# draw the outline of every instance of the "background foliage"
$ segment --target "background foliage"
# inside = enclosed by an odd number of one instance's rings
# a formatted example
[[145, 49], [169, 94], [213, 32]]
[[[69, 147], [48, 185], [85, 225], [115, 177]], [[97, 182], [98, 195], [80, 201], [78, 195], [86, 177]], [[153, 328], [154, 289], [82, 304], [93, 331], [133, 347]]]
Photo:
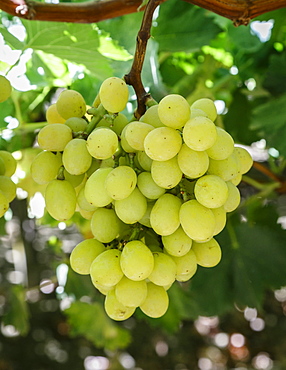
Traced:
[[[167, 314], [161, 319], [149, 319], [141, 313], [123, 323], [112, 322], [105, 314], [102, 307], [103, 297], [96, 292], [88, 278], [75, 274], [69, 267], [68, 257], [73, 247], [84, 237], [90, 237], [89, 224], [76, 215], [70, 224], [59, 224], [42, 212], [40, 194], [44, 189], [32, 181], [29, 172], [30, 163], [39, 150], [35, 145], [36, 132], [45, 124], [45, 111], [64, 87], [75, 89], [91, 104], [102, 81], [112, 75], [121, 77], [130, 70], [142, 12], [89, 25], [31, 21], [22, 21], [0, 12], [0, 71], [10, 79], [14, 87], [12, 98], [0, 106], [0, 149], [12, 152], [18, 160], [18, 169], [14, 179], [18, 185], [18, 197], [11, 205], [10, 211], [0, 220], [2, 237], [0, 247], [0, 313], [2, 318], [0, 340], [0, 369], [46, 370], [51, 369], [194, 369], [285, 369], [285, 341], [286, 263], [285, 199], [286, 111], [286, 8], [260, 16], [248, 25], [235, 28], [230, 21], [205, 10], [177, 0], [169, 0], [161, 5], [154, 21], [142, 75], [144, 85], [157, 101], [169, 93], [183, 94], [190, 102], [201, 97], [209, 97], [215, 100], [220, 113], [217, 124], [229, 131], [237, 143], [247, 146], [257, 163], [241, 184], [242, 203], [238, 210], [229, 215], [228, 225], [218, 238], [223, 250], [223, 260], [217, 267], [209, 269], [200, 268], [190, 283], [174, 285], [170, 290], [171, 303]], [[133, 95], [127, 114], [131, 117], [136, 102]]]

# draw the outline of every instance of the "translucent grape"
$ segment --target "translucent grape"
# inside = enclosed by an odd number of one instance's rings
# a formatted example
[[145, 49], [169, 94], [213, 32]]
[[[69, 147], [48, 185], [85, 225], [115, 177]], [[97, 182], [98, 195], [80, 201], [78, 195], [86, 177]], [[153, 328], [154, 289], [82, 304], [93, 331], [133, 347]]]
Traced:
[[75, 175], [79, 175], [85, 173], [90, 167], [92, 162], [92, 158], [87, 149], [85, 139], [75, 138], [69, 142], [64, 149], [62, 158], [63, 164], [65, 168], [70, 174]]
[[178, 154], [177, 158], [179, 167], [186, 176], [190, 178], [196, 178], [200, 177], [205, 174], [208, 169], [209, 165], [209, 157], [205, 151], [195, 151], [190, 148], [185, 144], [183, 144], [181, 149]]
[[213, 238], [207, 242], [202, 243], [198, 243], [194, 242], [192, 249], [196, 256], [198, 266], [199, 265], [205, 267], [214, 267], [220, 262], [222, 254], [220, 246], [217, 241]]
[[153, 126], [154, 128], [159, 127], [163, 127], [165, 126], [161, 121], [158, 114], [158, 104], [156, 104], [147, 109], [144, 115], [140, 117], [140, 121], [147, 123]]
[[177, 269], [176, 264], [172, 258], [166, 254], [162, 252], [155, 252], [153, 253], [154, 261], [154, 267], [151, 273], [148, 277], [149, 280], [155, 284], [161, 286], [165, 286], [171, 284], [175, 281], [176, 273]]
[[110, 287], [114, 286], [120, 281], [123, 276], [122, 270], [120, 266], [121, 252], [117, 249], [108, 249], [99, 254], [93, 261], [90, 267], [90, 273], [91, 279], [94, 284], [98, 284], [103, 286]]
[[150, 202], [151, 201], [147, 202], [147, 208], [145, 213], [141, 219], [138, 222], [143, 225], [150, 228], [152, 227], [150, 221], [150, 217], [151, 211], [156, 201]]
[[87, 148], [89, 152], [94, 158], [99, 159], [106, 159], [112, 157], [116, 151], [118, 147], [118, 138], [115, 132], [108, 128], [104, 127], [100, 127], [93, 130], [91, 134], [88, 136], [87, 143]]
[[51, 124], [58, 123], [65, 123], [66, 120], [59, 114], [57, 108], [56, 104], [52, 104], [47, 108], [46, 113], [46, 117], [47, 123]]
[[233, 211], [239, 206], [240, 202], [241, 199], [239, 189], [230, 181], [226, 183], [228, 188], [228, 197], [224, 205], [223, 206], [226, 212], [231, 212]]
[[149, 157], [147, 155], [144, 151], [139, 151], [136, 153], [136, 157], [138, 161], [139, 167], [140, 165], [142, 169], [146, 171], [151, 171], [152, 159]]
[[71, 183], [71, 185], [75, 188], [82, 184], [85, 175], [84, 174], [78, 175], [73, 175], [69, 173], [65, 168], [64, 170], [64, 176], [65, 180], [66, 180]]
[[131, 122], [125, 126], [124, 131], [125, 138], [129, 146], [135, 150], [136, 151], [143, 151], [144, 149], [144, 142], [145, 138], [149, 132], [153, 130], [154, 128], [153, 126], [143, 122], [137, 121], [133, 121]]
[[9, 208], [9, 203], [3, 192], [0, 189], [0, 217], [2, 217], [6, 212]]
[[200, 109], [206, 113], [209, 119], [213, 121], [214, 122], [217, 116], [217, 111], [214, 103], [211, 99], [207, 98], [203, 98], [196, 100], [191, 106], [191, 110], [194, 109]]
[[137, 185], [139, 189], [144, 196], [149, 199], [157, 199], [162, 195], [164, 194], [166, 190], [155, 183], [150, 172], [141, 172], [138, 176]]
[[185, 255], [191, 249], [192, 245], [192, 240], [184, 231], [180, 225], [179, 227], [175, 232], [171, 234], [166, 236], [162, 236], [162, 242], [164, 246], [164, 248], [167, 252], [170, 255], [179, 257]]
[[124, 114], [120, 113], [118, 113], [118, 114], [113, 121], [111, 128], [117, 135], [121, 135], [122, 131], [127, 124], [128, 124], [128, 120], [126, 116]]
[[225, 181], [228, 181], [237, 176], [239, 172], [240, 168], [240, 166], [238, 160], [234, 154], [234, 153], [230, 155], [230, 156], [223, 160], [214, 160], [210, 158], [209, 163], [208, 174], [216, 175], [220, 177]]
[[147, 285], [147, 296], [144, 302], [140, 305], [140, 310], [148, 316], [153, 318], [157, 318], [163, 316], [167, 311], [169, 304], [169, 298], [167, 293], [165, 289], [161, 286], [156, 285], [151, 282], [150, 281]]
[[144, 215], [147, 209], [147, 200], [137, 187], [133, 191], [127, 198], [119, 200], [115, 200], [114, 205], [116, 214], [124, 223], [129, 224], [133, 224], [139, 221]]
[[91, 231], [95, 239], [96, 239], [103, 243], [108, 243], [112, 241], [119, 236], [121, 226], [121, 222], [113, 209], [99, 208], [95, 210], [91, 219]]
[[4, 76], [2, 75], [0, 75], [0, 103], [1, 103], [7, 100], [10, 96], [12, 92], [12, 89], [10, 81]]
[[132, 315], [135, 311], [135, 307], [127, 307], [120, 303], [116, 297], [114, 288], [113, 290], [109, 291], [106, 296], [104, 305], [107, 315], [112, 319], [118, 321], [122, 321], [127, 319], [132, 316]]
[[217, 137], [214, 143], [211, 147], [207, 149], [207, 153], [209, 157], [215, 160], [221, 160], [225, 159], [230, 156], [233, 152], [234, 148], [234, 142], [232, 136], [227, 132], [223, 129], [219, 127], [216, 127], [217, 135]]
[[65, 125], [66, 125], [71, 128], [72, 131], [75, 132], [84, 132], [86, 129], [88, 124], [86, 120], [82, 118], [78, 117], [70, 117], [65, 121]]
[[84, 185], [79, 191], [77, 195], [77, 203], [78, 205], [81, 209], [86, 211], [91, 212], [95, 211], [96, 208], [97, 210], [97, 207], [89, 203], [86, 199], [85, 194], [85, 190]]
[[196, 256], [193, 250], [191, 249], [183, 256], [179, 257], [171, 256], [174, 261], [176, 265], [176, 280], [181, 281], [186, 281], [188, 280], [196, 273], [197, 269], [197, 261]]
[[177, 155], [175, 157], [169, 160], [165, 161], [153, 161], [151, 167], [151, 174], [154, 181], [157, 185], [163, 188], [167, 189], [171, 189], [178, 185], [182, 178], [183, 174], [178, 164]]
[[95, 171], [87, 180], [85, 186], [85, 192], [84, 190], [86, 200], [91, 204], [97, 207], [104, 207], [111, 203], [113, 200], [107, 191], [105, 186], [105, 182], [108, 175], [113, 169], [109, 167], [104, 168], [100, 168]]
[[212, 209], [212, 211], [215, 217], [215, 223], [216, 221], [215, 229], [213, 235], [216, 235], [220, 233], [224, 228], [226, 224], [226, 212], [224, 208], [224, 206], [221, 207]]
[[58, 151], [63, 151], [68, 142], [72, 140], [72, 130], [68, 126], [58, 123], [50, 124], [42, 128], [39, 133], [37, 138], [40, 148], [44, 150], [57, 152]]
[[74, 90], [63, 90], [60, 94], [56, 103], [57, 110], [58, 112], [63, 118], [67, 119], [71, 117], [82, 117], [85, 115], [86, 111], [86, 104], [84, 99], [82, 95], [78, 92]]
[[226, 201], [228, 197], [228, 187], [225, 181], [219, 177], [214, 175], [204, 175], [196, 181], [194, 189], [194, 193], [197, 201], [203, 205], [208, 208], [217, 208], [222, 206]]
[[240, 164], [240, 173], [243, 174], [247, 173], [249, 171], [253, 164], [253, 160], [250, 154], [245, 148], [239, 147], [235, 147], [234, 150], [236, 157], [237, 157]]
[[186, 123], [183, 129], [183, 139], [186, 145], [190, 148], [197, 151], [204, 151], [213, 146], [217, 138], [217, 134], [216, 127], [212, 121], [206, 117], [199, 116], [190, 119]]
[[118, 166], [108, 173], [105, 182], [105, 188], [110, 197], [117, 200], [124, 199], [128, 197], [132, 193], [136, 186], [137, 180], [137, 176], [135, 172], [131, 167], [127, 166]]
[[137, 281], [132, 280], [124, 276], [118, 283], [115, 288], [115, 293], [116, 297], [120, 303], [127, 307], [137, 307], [144, 302], [147, 296], [147, 284], [145, 280]]
[[17, 187], [15, 183], [11, 180], [11, 178], [7, 176], [1, 175], [0, 178], [0, 189], [3, 193], [7, 199], [8, 202], [10, 203], [16, 196], [16, 191]]
[[4, 162], [5, 170], [2, 174], [6, 176], [10, 177], [15, 173], [17, 166], [17, 162], [13, 156], [10, 152], [4, 150], [0, 150], [0, 157], [3, 161]]
[[99, 95], [101, 103], [106, 110], [111, 113], [117, 113], [123, 111], [128, 101], [129, 94], [127, 85], [126, 85], [125, 81], [119, 78], [115, 77], [110, 77], [105, 80], [101, 85], [99, 92]]
[[134, 240], [129, 242], [124, 246], [120, 260], [121, 268], [125, 276], [132, 280], [137, 281], [143, 280], [147, 278], [151, 273], [153, 269], [154, 265], [154, 258], [152, 253], [148, 247], [142, 242], [138, 240]]
[[83, 275], [88, 275], [90, 272], [90, 267], [95, 258], [105, 250], [105, 246], [101, 243], [95, 239], [87, 239], [76, 245], [72, 252], [70, 256], [70, 260], [71, 268], [76, 272]]
[[6, 171], [6, 169], [4, 161], [0, 156], [0, 175], [4, 175]]
[[160, 119], [165, 126], [171, 127], [175, 129], [179, 129], [183, 127], [190, 117], [190, 107], [187, 101], [183, 96], [176, 94], [169, 94], [162, 99], [159, 103], [158, 108], [158, 114]]

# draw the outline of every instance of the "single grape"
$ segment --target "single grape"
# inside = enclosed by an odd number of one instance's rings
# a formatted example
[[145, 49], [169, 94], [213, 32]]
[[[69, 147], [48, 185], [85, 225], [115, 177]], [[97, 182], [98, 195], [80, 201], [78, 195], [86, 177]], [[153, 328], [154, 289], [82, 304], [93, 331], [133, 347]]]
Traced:
[[10, 177], [15, 173], [17, 166], [17, 162], [13, 156], [10, 152], [4, 150], [0, 150], [0, 159], [3, 160], [5, 168], [5, 172], [1, 173], [4, 175]]
[[152, 159], [149, 157], [147, 155], [144, 151], [139, 151], [136, 153], [136, 157], [139, 165], [143, 170], [151, 172]]
[[85, 174], [76, 175], [70, 174], [65, 168], [64, 170], [64, 176], [65, 180], [66, 180], [75, 188], [76, 188], [83, 183], [85, 176]]
[[192, 240], [184, 231], [180, 225], [179, 227], [175, 232], [171, 234], [166, 236], [162, 236], [162, 242], [164, 246], [164, 250], [167, 251], [168, 254], [173, 256], [180, 257], [186, 254], [191, 249], [192, 245]]
[[107, 314], [111, 319], [118, 321], [122, 321], [127, 319], [132, 316], [132, 315], [135, 311], [136, 308], [132, 307], [127, 307], [120, 303], [116, 297], [114, 289], [107, 292], [105, 299], [104, 307]]
[[101, 85], [99, 91], [99, 96], [101, 103], [106, 110], [111, 113], [117, 113], [123, 111], [128, 101], [129, 94], [127, 85], [126, 85], [125, 81], [117, 77], [110, 77], [105, 80]]
[[120, 303], [127, 307], [137, 307], [144, 302], [147, 296], [147, 284], [145, 280], [135, 281], [130, 279], [125, 276], [124, 275], [118, 283], [115, 288], [115, 293], [116, 297]]
[[150, 172], [141, 172], [138, 176], [137, 185], [139, 189], [144, 196], [149, 199], [157, 199], [162, 195], [164, 194], [166, 190], [155, 183]]
[[209, 165], [209, 157], [205, 151], [195, 151], [190, 148], [185, 144], [183, 144], [181, 149], [178, 154], [177, 158], [179, 167], [186, 176], [190, 178], [198, 178], [204, 175], [208, 169]]
[[242, 179], [242, 174], [240, 173], [238, 173], [235, 177], [230, 180], [235, 186], [238, 186], [240, 183]]
[[228, 197], [224, 205], [223, 206], [226, 212], [231, 212], [233, 211], [239, 206], [241, 198], [240, 195], [239, 189], [230, 181], [229, 180], [226, 184], [228, 188]]
[[236, 146], [234, 149], [235, 154], [240, 164], [240, 173], [243, 174], [247, 173], [249, 171], [253, 164], [253, 160], [250, 154], [245, 148]]
[[228, 197], [228, 187], [225, 181], [219, 177], [214, 175], [204, 175], [196, 181], [194, 189], [194, 193], [197, 201], [203, 205], [208, 208], [217, 208], [222, 206], [226, 201]]
[[148, 247], [142, 242], [138, 240], [134, 240], [129, 242], [124, 246], [120, 260], [121, 268], [125, 276], [132, 280], [136, 281], [140, 281], [146, 279], [151, 273], [153, 269], [154, 265], [154, 258], [152, 253]]
[[137, 187], [136, 187], [129, 196], [123, 199], [119, 200], [115, 200], [114, 205], [115, 211], [117, 215], [124, 223], [129, 224], [133, 224], [139, 221], [144, 215], [147, 209], [147, 200]]
[[224, 208], [224, 206], [217, 208], [213, 208], [212, 211], [215, 217], [215, 223], [216, 221], [215, 229], [213, 235], [216, 235], [220, 233], [224, 228], [226, 224], [226, 212]]
[[78, 117], [70, 117], [65, 121], [65, 125], [66, 125], [71, 128], [72, 131], [75, 132], [84, 132], [86, 129], [88, 124], [86, 120], [82, 118]]
[[236, 177], [239, 173], [240, 169], [240, 165], [237, 158], [236, 157], [234, 151], [230, 156], [223, 160], [214, 160], [210, 158], [209, 163], [208, 174], [215, 175], [221, 177], [224, 181], [228, 181]]
[[50, 124], [44, 127], [39, 131], [38, 138], [38, 143], [41, 149], [55, 152], [59, 151], [63, 151], [68, 142], [72, 140], [72, 130], [68, 126], [58, 123]]
[[219, 127], [216, 127], [217, 135], [216, 139], [214, 143], [211, 147], [206, 150], [209, 157], [215, 160], [221, 160], [225, 159], [230, 156], [233, 152], [234, 148], [234, 142], [232, 136], [227, 132], [223, 129]]
[[127, 166], [118, 166], [109, 172], [105, 180], [105, 188], [107, 192], [112, 199], [118, 200], [127, 198], [133, 191], [135, 189], [137, 181], [137, 176], [135, 172], [131, 167]]
[[144, 142], [145, 138], [149, 132], [153, 130], [154, 128], [153, 126], [143, 122], [137, 121], [132, 121], [125, 126], [124, 131], [125, 138], [129, 146], [131, 147], [136, 151], [143, 151], [144, 149]]
[[183, 127], [190, 118], [190, 107], [187, 101], [183, 96], [176, 94], [171, 94], [166, 96], [159, 102], [158, 109], [158, 114], [160, 119], [165, 126], [171, 127], [175, 129], [179, 129]]
[[159, 127], [163, 127], [165, 126], [161, 121], [158, 114], [158, 104], [156, 104], [147, 109], [143, 116], [140, 117], [139, 121], [147, 123], [151, 125], [155, 128]]
[[86, 104], [84, 99], [82, 95], [78, 92], [74, 90], [63, 90], [60, 94], [56, 103], [57, 110], [60, 115], [61, 116], [66, 119], [73, 117], [82, 117], [85, 115], [86, 111]]
[[55, 179], [62, 164], [62, 155], [59, 153], [53, 153], [49, 151], [42, 151], [34, 158], [31, 164], [30, 172], [33, 179], [37, 184], [46, 184], [54, 179]]
[[199, 117], [197, 116], [205, 117], [209, 118], [207, 114], [207, 113], [200, 109], [196, 108], [193, 108], [192, 107], [191, 112], [190, 118]]
[[6, 212], [9, 208], [9, 203], [6, 197], [2, 191], [0, 189], [0, 217], [2, 217]]
[[186, 254], [180, 257], [171, 256], [176, 265], [176, 280], [181, 281], [186, 281], [188, 280], [196, 273], [197, 269], [197, 261], [196, 256], [193, 250], [191, 248]]
[[105, 245], [95, 239], [87, 239], [76, 245], [76, 246], [72, 251], [70, 258], [70, 264], [72, 269], [79, 274], [86, 275], [90, 274], [90, 267], [95, 258], [100, 254], [105, 251]]
[[66, 120], [59, 114], [57, 108], [56, 104], [52, 104], [47, 108], [46, 113], [46, 120], [48, 124], [61, 123], [65, 123]]
[[16, 191], [17, 187], [15, 183], [11, 180], [11, 178], [7, 176], [1, 175], [0, 178], [0, 189], [3, 193], [7, 199], [8, 203], [10, 203], [16, 196]]
[[217, 116], [217, 111], [214, 103], [211, 99], [207, 98], [203, 98], [196, 100], [191, 106], [191, 110], [194, 109], [200, 109], [206, 113], [209, 119], [213, 121], [214, 122]]
[[1, 75], [0, 75], [0, 103], [1, 103], [7, 100], [11, 95], [12, 91], [12, 87], [10, 82], [5, 76]]
[[103, 243], [108, 243], [112, 241], [119, 236], [121, 226], [121, 222], [113, 209], [99, 208], [95, 210], [91, 219], [91, 231], [95, 239], [96, 239]]
[[190, 148], [197, 151], [204, 151], [213, 146], [216, 140], [217, 134], [216, 127], [212, 121], [206, 117], [198, 116], [199, 117], [192, 118], [187, 121], [183, 129], [183, 139], [186, 145]]
[[87, 148], [89, 152], [94, 158], [99, 159], [106, 159], [112, 157], [115, 153], [118, 147], [118, 138], [115, 132], [109, 128], [103, 127], [99, 127], [94, 129], [88, 137], [87, 142]]
[[111, 203], [113, 200], [107, 191], [105, 186], [105, 182], [108, 175], [113, 169], [109, 167], [104, 168], [100, 168], [95, 171], [87, 180], [85, 186], [85, 190], [84, 192], [86, 200], [91, 204], [96, 207], [104, 207]]
[[63, 152], [62, 158], [63, 164], [65, 168], [70, 174], [75, 175], [80, 175], [85, 173], [90, 167], [92, 162], [92, 158], [87, 149], [86, 142], [84, 139], [74, 138], [67, 144]]
[[6, 171], [6, 167], [5, 165], [4, 158], [3, 160], [0, 156], [0, 175], [4, 175]]
[[148, 316], [153, 318], [157, 318], [163, 316], [167, 311], [169, 304], [169, 298], [167, 293], [164, 287], [156, 285], [151, 282], [150, 281], [147, 285], [147, 296], [144, 302], [140, 305], [140, 310]]
[[154, 261], [154, 267], [151, 273], [148, 277], [149, 280], [155, 284], [161, 286], [165, 286], [171, 284], [175, 281], [176, 273], [177, 269], [176, 264], [172, 258], [166, 254], [162, 252], [155, 252], [153, 253]]
[[176, 156], [166, 161], [153, 161], [151, 165], [151, 174], [154, 181], [157, 185], [163, 188], [167, 189], [171, 189], [178, 185], [181, 180], [183, 175], [182, 171], [179, 166], [177, 156]]
[[198, 266], [199, 265], [205, 267], [214, 267], [220, 262], [222, 254], [220, 246], [217, 241], [213, 238], [207, 242], [202, 243], [198, 243], [194, 242], [192, 249], [196, 256]]
[[150, 217], [151, 211], [155, 203], [155, 201], [151, 201], [147, 202], [147, 208], [145, 213], [141, 219], [138, 222], [143, 225], [147, 227], [152, 228], [150, 221]]
[[122, 131], [127, 124], [128, 124], [128, 120], [126, 116], [124, 114], [120, 113], [118, 113], [118, 114], [114, 119], [111, 128], [117, 135], [121, 135]]
[[90, 269], [90, 274], [92, 282], [107, 287], [111, 287], [116, 285], [120, 281], [123, 276], [123, 273], [120, 264], [121, 256], [121, 252], [117, 249], [108, 249], [98, 254], [91, 264]]

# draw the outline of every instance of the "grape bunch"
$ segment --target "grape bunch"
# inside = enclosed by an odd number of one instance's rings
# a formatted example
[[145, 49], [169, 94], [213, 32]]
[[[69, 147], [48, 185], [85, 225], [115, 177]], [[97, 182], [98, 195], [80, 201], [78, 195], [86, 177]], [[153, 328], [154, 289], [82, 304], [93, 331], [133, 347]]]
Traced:
[[77, 273], [90, 276], [92, 283], [105, 297], [105, 311], [113, 320], [124, 320], [130, 317], [138, 307], [147, 315], [153, 318], [161, 317], [166, 313], [169, 303], [168, 290], [175, 281], [185, 282], [191, 279], [197, 270], [197, 266], [210, 267], [216, 266], [221, 261], [222, 249], [214, 237], [222, 231], [225, 226], [228, 213], [235, 210], [240, 202], [239, 184], [244, 173], [248, 172], [252, 165], [252, 158], [246, 149], [235, 145], [231, 135], [222, 128], [215, 125], [217, 112], [213, 101], [207, 98], [200, 99], [190, 105], [184, 97], [176, 94], [167, 95], [157, 104], [150, 106], [139, 120], [129, 121], [122, 112], [128, 102], [128, 88], [124, 80], [113, 76], [103, 82], [91, 107], [87, 108], [84, 98], [75, 90], [63, 90], [56, 103], [50, 106], [47, 112], [47, 125], [41, 129], [38, 135], [38, 144], [42, 150], [31, 164], [31, 175], [38, 184], [46, 184], [45, 198], [47, 211], [58, 221], [70, 220], [76, 211], [89, 221], [93, 238], [84, 240], [73, 249], [70, 258], [71, 267]]

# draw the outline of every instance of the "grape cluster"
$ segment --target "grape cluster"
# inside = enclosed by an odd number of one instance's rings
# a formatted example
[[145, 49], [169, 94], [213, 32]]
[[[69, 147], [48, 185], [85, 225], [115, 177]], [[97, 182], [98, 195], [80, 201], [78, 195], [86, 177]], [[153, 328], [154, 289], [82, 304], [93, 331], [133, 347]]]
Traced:
[[105, 310], [113, 320], [124, 320], [131, 316], [138, 306], [146, 315], [155, 318], [164, 315], [168, 308], [169, 300], [167, 291], [175, 281], [186, 282], [196, 273], [197, 266], [212, 267], [218, 264], [221, 258], [221, 248], [214, 238], [225, 226], [227, 213], [236, 209], [240, 202], [239, 184], [243, 174], [249, 170], [252, 164], [252, 157], [244, 148], [235, 146], [231, 135], [214, 123], [217, 113], [213, 101], [206, 98], [197, 100], [190, 106], [185, 98], [176, 94], [167, 95], [157, 105], [152, 105], [140, 119], [129, 122], [122, 112], [128, 101], [128, 88], [123, 79], [112, 77], [103, 82], [91, 108], [88, 109], [82, 96], [74, 90], [66, 90], [61, 93], [56, 103], [50, 106], [47, 112], [47, 125], [38, 133], [38, 143], [42, 150], [31, 164], [31, 175], [38, 184], [46, 184], [45, 198], [47, 211], [58, 221], [67, 221], [77, 212], [90, 221], [90, 227], [94, 238], [85, 240], [78, 244], [71, 253], [70, 260], [72, 269], [80, 274], [89, 275], [94, 286], [105, 296]]

